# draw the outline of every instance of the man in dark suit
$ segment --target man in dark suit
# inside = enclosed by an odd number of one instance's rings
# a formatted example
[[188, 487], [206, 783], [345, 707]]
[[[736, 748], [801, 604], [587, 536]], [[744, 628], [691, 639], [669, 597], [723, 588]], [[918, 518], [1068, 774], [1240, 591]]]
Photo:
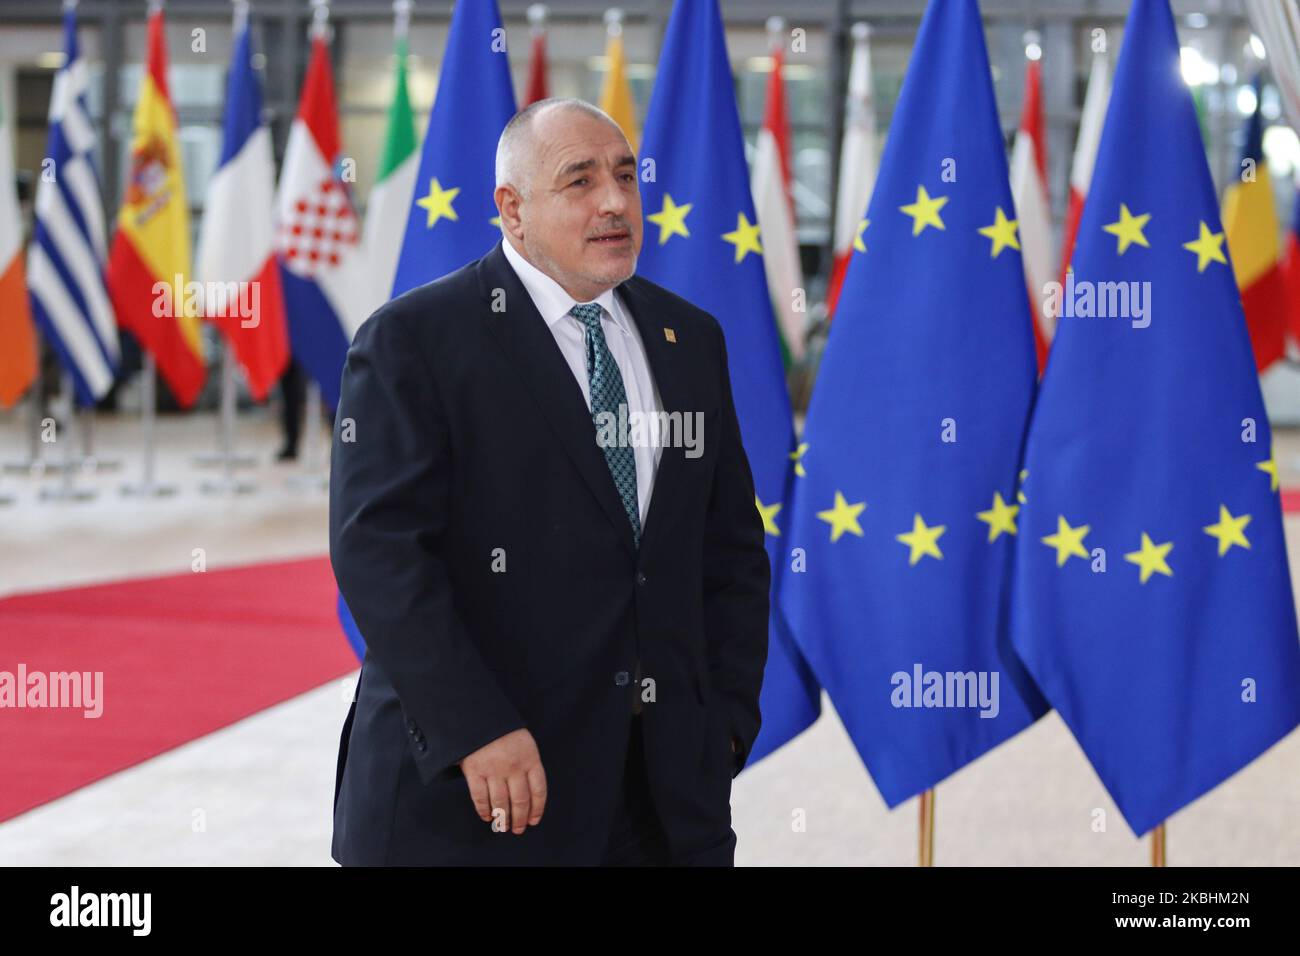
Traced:
[[333, 857], [342, 864], [733, 864], [730, 791], [760, 727], [758, 699], [767, 650], [769, 563], [732, 397], [723, 334], [714, 317], [634, 273], [643, 233], [636, 161], [624, 135], [606, 114], [579, 100], [546, 100], [517, 114], [498, 144], [496, 197], [503, 241], [477, 261], [391, 301], [362, 324], [347, 358], [333, 444], [330, 511], [331, 558], [338, 584], [368, 645], [356, 693], [342, 732], [335, 795]]

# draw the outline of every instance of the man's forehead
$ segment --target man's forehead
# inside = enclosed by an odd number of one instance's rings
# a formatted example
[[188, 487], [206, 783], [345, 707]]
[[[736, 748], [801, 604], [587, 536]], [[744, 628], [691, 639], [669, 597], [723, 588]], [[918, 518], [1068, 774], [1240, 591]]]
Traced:
[[617, 165], [628, 163], [635, 164], [635, 158], [629, 145], [620, 131], [611, 129], [604, 123], [598, 125], [601, 129], [593, 135], [590, 130], [563, 133], [542, 143], [541, 156], [543, 166], [556, 175], [569, 168], [585, 168], [601, 162], [611, 162]]

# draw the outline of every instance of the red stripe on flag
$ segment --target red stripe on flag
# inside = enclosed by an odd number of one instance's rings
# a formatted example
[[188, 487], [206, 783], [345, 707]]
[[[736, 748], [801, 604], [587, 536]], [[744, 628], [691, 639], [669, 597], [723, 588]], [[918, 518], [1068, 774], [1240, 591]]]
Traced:
[[176, 314], [185, 306], [184, 301], [173, 301], [168, 315], [154, 316], [154, 303], [159, 297], [153, 287], [161, 280], [153, 276], [124, 232], [119, 231], [114, 237], [107, 270], [109, 294], [120, 325], [132, 333], [144, 348], [154, 356], [160, 373], [180, 405], [187, 408], [194, 404], [202, 388], [206, 374], [206, 367], [185, 340]]
[[276, 259], [272, 255], [247, 287], [249, 297], [256, 288], [256, 309], [249, 309], [254, 313], [246, 317], [240, 309], [254, 304], [248, 297], [242, 302], [229, 302], [224, 312], [208, 316], [232, 345], [239, 363], [243, 370], [252, 398], [263, 402], [286, 368], [290, 352], [280, 273]]

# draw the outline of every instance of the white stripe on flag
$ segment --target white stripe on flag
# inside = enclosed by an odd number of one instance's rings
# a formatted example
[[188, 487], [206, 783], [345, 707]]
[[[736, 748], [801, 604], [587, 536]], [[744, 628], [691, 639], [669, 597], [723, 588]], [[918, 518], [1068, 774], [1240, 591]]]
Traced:
[[31, 248], [27, 265], [29, 288], [49, 317], [58, 334], [96, 398], [102, 397], [111, 387], [113, 379], [112, 373], [87, 325], [83, 321], [79, 308], [66, 291], [55, 268], [41, 246], [34, 244]]
[[[109, 353], [115, 357], [119, 354], [118, 342], [113, 312], [105, 289], [102, 268], [64, 203], [62, 193], [55, 184], [46, 183], [46, 188], [38, 190], [36, 216], [48, 232], [52, 244], [56, 249], [65, 269], [71, 276], [90, 314], [88, 318]], [[70, 295], [68, 301], [79, 317], [80, 312]], [[85, 325], [84, 319], [78, 318], [78, 325]], [[33, 251], [40, 247], [34, 244]]]
[[93, 170], [85, 158], [78, 156], [66, 162], [60, 173], [84, 222], [97, 259], [102, 264], [106, 263], [107, 255], [105, 224], [97, 184]]

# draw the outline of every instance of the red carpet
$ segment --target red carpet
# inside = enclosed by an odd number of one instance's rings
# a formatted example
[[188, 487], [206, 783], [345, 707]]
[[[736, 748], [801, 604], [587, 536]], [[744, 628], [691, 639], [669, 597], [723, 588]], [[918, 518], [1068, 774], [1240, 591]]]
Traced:
[[102, 671], [102, 717], [86, 718], [81, 708], [0, 708], [0, 822], [344, 675], [359, 666], [336, 620], [336, 589], [327, 558], [313, 558], [16, 596], [0, 600], [0, 684], [15, 681], [22, 663], [28, 673]]

